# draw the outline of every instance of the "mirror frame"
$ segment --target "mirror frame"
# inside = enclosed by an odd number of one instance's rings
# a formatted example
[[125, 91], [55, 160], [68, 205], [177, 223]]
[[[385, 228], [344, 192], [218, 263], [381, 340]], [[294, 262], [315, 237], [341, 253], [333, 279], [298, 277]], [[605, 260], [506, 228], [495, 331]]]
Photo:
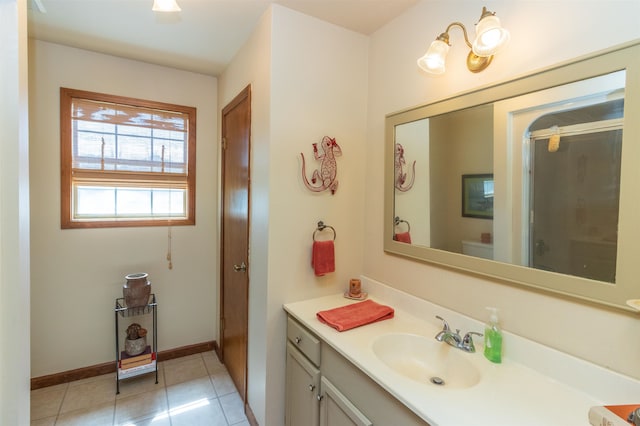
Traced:
[[[482, 275], [515, 285], [571, 297], [630, 311], [638, 312], [626, 304], [627, 300], [640, 298], [640, 280], [635, 270], [640, 252], [640, 229], [635, 212], [640, 211], [640, 164], [629, 163], [630, 159], [640, 159], [640, 39], [628, 43], [590, 54], [499, 83], [459, 94], [431, 103], [388, 114], [385, 119], [385, 150], [384, 225], [383, 246], [386, 253]], [[616, 272], [615, 284], [484, 259], [441, 250], [407, 244], [393, 240], [394, 200], [395, 195], [394, 176], [394, 164], [395, 126], [457, 110], [503, 100], [621, 70], [626, 70], [624, 119], [623, 124], [622, 160]], [[506, 154], [494, 152], [494, 157]]]

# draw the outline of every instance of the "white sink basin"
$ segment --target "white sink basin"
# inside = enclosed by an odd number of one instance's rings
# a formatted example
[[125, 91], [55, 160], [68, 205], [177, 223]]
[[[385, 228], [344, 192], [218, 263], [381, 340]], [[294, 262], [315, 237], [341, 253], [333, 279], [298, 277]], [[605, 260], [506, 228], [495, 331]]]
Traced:
[[373, 342], [373, 351], [378, 358], [394, 371], [413, 380], [433, 386], [441, 386], [445, 388], [466, 388], [476, 385], [480, 379], [480, 374], [477, 368], [466, 358], [472, 355], [435, 339], [417, 335], [396, 333], [380, 336]]

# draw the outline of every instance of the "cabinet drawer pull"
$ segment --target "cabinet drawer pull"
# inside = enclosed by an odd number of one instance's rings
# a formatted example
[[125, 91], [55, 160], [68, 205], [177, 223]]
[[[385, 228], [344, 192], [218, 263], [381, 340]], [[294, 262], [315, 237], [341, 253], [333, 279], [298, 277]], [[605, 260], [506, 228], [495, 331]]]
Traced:
[[294, 338], [296, 344], [300, 344], [301, 340], [302, 342], [302, 337], [296, 336], [295, 339]]
[[308, 388], [309, 388], [309, 391], [313, 391], [315, 389], [315, 385], [311, 384], [310, 384]]
[[320, 401], [323, 399], [323, 395], [318, 394], [317, 396], [317, 400]]

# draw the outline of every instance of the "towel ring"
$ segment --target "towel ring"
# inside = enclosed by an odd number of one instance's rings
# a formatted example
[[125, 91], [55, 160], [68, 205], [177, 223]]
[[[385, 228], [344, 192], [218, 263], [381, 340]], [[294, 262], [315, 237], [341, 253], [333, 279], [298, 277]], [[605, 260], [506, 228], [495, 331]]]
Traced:
[[313, 234], [313, 240], [316, 241], [316, 234], [318, 231], [322, 231], [326, 229], [326, 228], [330, 228], [333, 232], [333, 240], [335, 241], [337, 234], [335, 230], [332, 226], [326, 225], [322, 222], [324, 221], [319, 221], [317, 225], [317, 227]]
[[403, 220], [396, 216], [394, 219], [394, 224], [395, 226], [399, 226], [401, 223], [405, 223], [407, 226], [407, 232], [410, 232], [410, 223], [405, 220]]

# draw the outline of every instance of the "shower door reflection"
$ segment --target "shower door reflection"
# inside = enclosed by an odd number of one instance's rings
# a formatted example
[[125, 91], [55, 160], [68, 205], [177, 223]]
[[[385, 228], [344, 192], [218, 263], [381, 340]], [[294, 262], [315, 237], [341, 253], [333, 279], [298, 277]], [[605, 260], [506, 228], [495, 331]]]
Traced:
[[[556, 127], [531, 133], [530, 212], [529, 260], [532, 267], [586, 278], [615, 283], [622, 138], [621, 123], [619, 119], [609, 119], [563, 127], [561, 133]], [[551, 137], [549, 133], [560, 135], [559, 144], [557, 136]]]

